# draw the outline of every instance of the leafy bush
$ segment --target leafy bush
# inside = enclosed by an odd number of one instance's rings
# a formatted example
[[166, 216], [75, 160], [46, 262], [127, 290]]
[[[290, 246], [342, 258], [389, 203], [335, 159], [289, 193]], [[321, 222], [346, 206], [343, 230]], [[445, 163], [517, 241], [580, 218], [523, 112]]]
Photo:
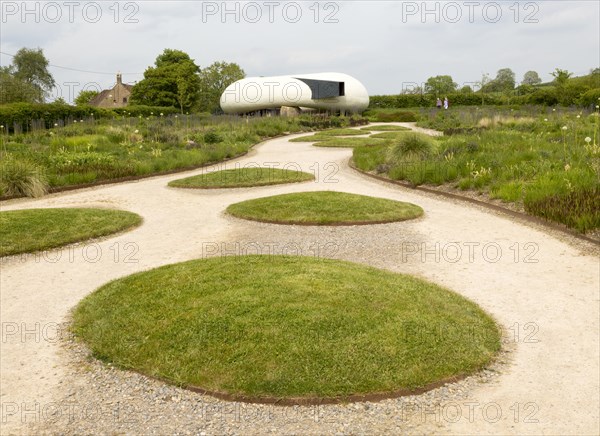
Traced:
[[214, 131], [209, 131], [204, 134], [204, 142], [207, 144], [216, 144], [222, 142], [223, 142], [223, 137], [218, 132]]
[[16, 196], [39, 197], [45, 195], [48, 187], [45, 175], [39, 167], [29, 161], [6, 158], [0, 166], [0, 195], [5, 196]]

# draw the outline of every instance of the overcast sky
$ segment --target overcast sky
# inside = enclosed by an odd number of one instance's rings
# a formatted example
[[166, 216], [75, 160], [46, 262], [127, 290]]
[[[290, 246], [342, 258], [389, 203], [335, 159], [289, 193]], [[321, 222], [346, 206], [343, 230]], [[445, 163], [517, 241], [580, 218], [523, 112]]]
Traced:
[[[13, 54], [22, 47], [41, 47], [52, 65], [50, 70], [62, 90], [55, 93], [70, 101], [83, 88], [110, 88], [115, 80], [115, 72], [122, 71], [124, 82], [133, 83], [143, 78], [143, 72], [165, 48], [179, 49], [188, 53], [201, 68], [217, 61], [237, 62], [249, 76], [274, 75], [335, 71], [350, 74], [364, 83], [370, 94], [394, 94], [413, 83], [422, 83], [430, 76], [450, 74], [459, 85], [480, 80], [482, 73], [489, 73], [493, 79], [499, 68], [512, 68], [519, 82], [527, 70], [536, 70], [544, 80], [551, 80], [549, 73], [558, 67], [582, 76], [600, 65], [600, 1], [476, 1], [438, 2], [366, 1], [266, 1], [252, 2], [148, 1], [114, 2], [63, 1], [39, 2], [1, 1], [0, 52]], [[1, 54], [0, 65], [10, 65], [11, 56]]]

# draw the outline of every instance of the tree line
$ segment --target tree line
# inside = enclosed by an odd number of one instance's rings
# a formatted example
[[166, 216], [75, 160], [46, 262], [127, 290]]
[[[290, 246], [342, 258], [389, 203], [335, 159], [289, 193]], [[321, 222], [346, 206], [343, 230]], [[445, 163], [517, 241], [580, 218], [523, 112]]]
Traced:
[[508, 100], [512, 97], [529, 97], [522, 100], [537, 104], [545, 104], [552, 105], [556, 104], [569, 105], [584, 103], [591, 99], [588, 96], [597, 95], [600, 91], [600, 68], [592, 69], [588, 75], [579, 77], [573, 77], [573, 73], [559, 68], [550, 73], [554, 79], [550, 82], [544, 83], [537, 72], [533, 70], [527, 71], [518, 85], [515, 74], [509, 67], [498, 70], [494, 79], [487, 74], [483, 74], [480, 80], [471, 83], [475, 86], [465, 85], [460, 88], [450, 75], [441, 75], [429, 77], [422, 87], [418, 86], [403, 89], [400, 95], [423, 95], [437, 97], [460, 94], [478, 94], [481, 99], [482, 104], [487, 100], [494, 98]]
[[[133, 86], [130, 104], [141, 106], [164, 107], [175, 107], [181, 112], [207, 112], [214, 113], [220, 110], [219, 100], [222, 93], [228, 85], [245, 77], [245, 72], [237, 63], [215, 62], [202, 70], [186, 52], [167, 48], [156, 59], [154, 65], [148, 67], [144, 73], [144, 78]], [[41, 49], [32, 49], [22, 48], [15, 55], [10, 66], [0, 67], [0, 104], [17, 103], [45, 103], [55, 85], [55, 80], [48, 70], [49, 62]], [[84, 90], [73, 100], [76, 106], [86, 106], [99, 92], [92, 90]], [[60, 98], [58, 102], [65, 103]]]

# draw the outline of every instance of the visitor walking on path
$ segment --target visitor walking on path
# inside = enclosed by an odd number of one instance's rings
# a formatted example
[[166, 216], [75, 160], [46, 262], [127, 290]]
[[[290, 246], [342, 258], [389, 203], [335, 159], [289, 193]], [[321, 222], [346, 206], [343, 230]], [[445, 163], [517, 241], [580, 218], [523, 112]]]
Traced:
[[436, 105], [437, 109], [441, 109], [442, 107], [442, 101], [438, 96], [436, 103]]
[[444, 109], [446, 109], [447, 110], [449, 106], [449, 102], [447, 97], [445, 97], [443, 105], [444, 105]]

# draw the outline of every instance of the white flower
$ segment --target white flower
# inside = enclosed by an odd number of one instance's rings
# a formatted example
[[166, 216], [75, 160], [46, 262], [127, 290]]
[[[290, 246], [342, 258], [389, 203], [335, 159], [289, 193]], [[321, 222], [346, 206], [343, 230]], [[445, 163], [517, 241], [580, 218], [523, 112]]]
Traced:
[[572, 167], [568, 164], [566, 164], [564, 168], [566, 170], [564, 171], [569, 171], [571, 168]]
[[579, 119], [580, 119], [580, 115], [577, 115], [576, 118]]
[[4, 129], [4, 125], [0, 125], [0, 129]]
[[546, 122], [549, 120], [546, 118], [543, 120]]
[[58, 127], [58, 124], [56, 123], [55, 122], [54, 127]]
[[551, 110], [554, 112], [557, 110], [554, 108]]
[[592, 140], [590, 137], [587, 137], [583, 140], [585, 140], [585, 142], [589, 144]]
[[84, 122], [82, 121], [84, 120], [80, 120], [80, 123]]
[[138, 132], [139, 134], [139, 129], [138, 131], [137, 129], [133, 132], [137, 134]]
[[77, 120], [74, 120], [74, 123], [77, 123]]
[[161, 111], [160, 116], [163, 116], [163, 113]]
[[562, 127], [562, 130], [566, 131], [568, 128], [566, 125]]
[[600, 105], [596, 105], [596, 109], [600, 109]]

